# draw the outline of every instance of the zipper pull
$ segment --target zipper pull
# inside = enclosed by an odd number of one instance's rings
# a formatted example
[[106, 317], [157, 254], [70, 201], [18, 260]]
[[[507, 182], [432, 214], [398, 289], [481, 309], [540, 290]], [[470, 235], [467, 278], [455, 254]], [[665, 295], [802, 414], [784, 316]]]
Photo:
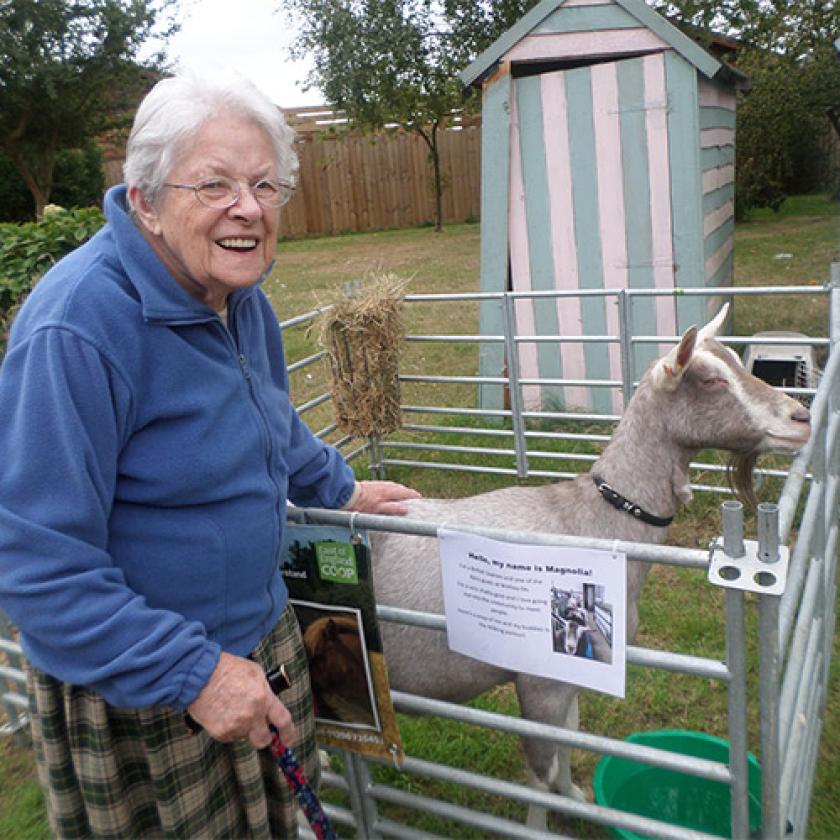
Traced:
[[244, 354], [240, 354], [238, 358], [241, 370], [243, 375], [246, 380], [250, 380], [250, 373], [246, 356]]

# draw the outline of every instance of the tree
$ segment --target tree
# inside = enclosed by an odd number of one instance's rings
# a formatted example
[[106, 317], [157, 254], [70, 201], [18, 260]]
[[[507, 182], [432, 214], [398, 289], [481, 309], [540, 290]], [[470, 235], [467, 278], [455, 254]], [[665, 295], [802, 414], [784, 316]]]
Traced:
[[435, 230], [442, 230], [442, 199], [443, 180], [439, 149], [439, 132], [455, 109], [464, 108], [464, 96], [456, 74], [537, 1], [513, 0], [485, 4], [465, 0], [290, 0], [289, 5], [297, 15], [300, 34], [292, 52], [297, 56], [311, 56], [315, 62], [309, 84], [320, 87], [331, 106], [344, 111], [353, 124], [366, 131], [396, 125], [419, 136], [427, 146], [432, 167], [435, 202]]
[[832, 44], [840, 35], [840, 4], [831, 0], [654, 0], [654, 7], [701, 42], [711, 31], [738, 39], [737, 65], [750, 76], [751, 88], [740, 95], [737, 120], [736, 211], [740, 219], [752, 206], [778, 209], [788, 194], [802, 191], [837, 190], [834, 134], [827, 109], [840, 107], [840, 65]]
[[[0, 147], [31, 191], [38, 219], [49, 200], [56, 156], [60, 149], [81, 146], [106, 124], [109, 116], [135, 104], [144, 68], [136, 62], [138, 49], [154, 34], [156, 21], [175, 0], [159, 0], [149, 3], [138, 0], [0, 0]], [[159, 55], [148, 61], [145, 68], [161, 66]]]

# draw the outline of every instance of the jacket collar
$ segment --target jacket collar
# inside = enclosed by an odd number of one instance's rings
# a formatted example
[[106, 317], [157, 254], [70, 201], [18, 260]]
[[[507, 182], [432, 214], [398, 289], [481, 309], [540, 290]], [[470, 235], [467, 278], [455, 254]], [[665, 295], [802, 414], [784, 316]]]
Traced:
[[[174, 279], [166, 266], [145, 239], [128, 213], [126, 185], [119, 185], [109, 189], [105, 196], [104, 209], [106, 218], [113, 231], [117, 251], [125, 273], [137, 291], [141, 304], [144, 319], [150, 322], [170, 324], [200, 323], [215, 320], [219, 316], [214, 310], [190, 294]], [[274, 261], [252, 286], [234, 291], [228, 300], [228, 309], [231, 313], [240, 302], [254, 294], [274, 265]]]

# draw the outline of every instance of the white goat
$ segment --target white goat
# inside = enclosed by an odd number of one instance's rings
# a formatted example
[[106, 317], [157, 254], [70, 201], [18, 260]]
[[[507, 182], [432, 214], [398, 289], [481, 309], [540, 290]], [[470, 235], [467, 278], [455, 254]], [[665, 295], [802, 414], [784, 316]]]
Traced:
[[[718, 448], [736, 453], [736, 485], [749, 495], [752, 468], [757, 453], [775, 448], [796, 449], [810, 438], [810, 413], [799, 403], [746, 372], [737, 355], [715, 339], [728, 311], [726, 305], [713, 321], [700, 330], [692, 326], [673, 350], [649, 367], [616, 430], [590, 474], [565, 482], [540, 486], [515, 486], [463, 499], [421, 499], [410, 503], [410, 517], [456, 526], [460, 524], [657, 543], [664, 541], [666, 526], [648, 523], [602, 498], [594, 476], [656, 519], [672, 517], [679, 503], [691, 500], [687, 465], [699, 449]], [[577, 689], [572, 685], [500, 669], [449, 651], [444, 633], [386, 622], [381, 626], [391, 685], [393, 689], [461, 703], [492, 687], [513, 680], [524, 718], [572, 728], [578, 726]], [[444, 611], [437, 545], [432, 539], [392, 533], [375, 533], [372, 540], [377, 599], [382, 604], [440, 614]], [[569, 749], [535, 739], [523, 739], [532, 782], [540, 788], [583, 799], [571, 778]], [[627, 569], [627, 642], [633, 641], [638, 625], [638, 603], [648, 564], [629, 562]], [[545, 828], [546, 810], [531, 807], [528, 824]]]

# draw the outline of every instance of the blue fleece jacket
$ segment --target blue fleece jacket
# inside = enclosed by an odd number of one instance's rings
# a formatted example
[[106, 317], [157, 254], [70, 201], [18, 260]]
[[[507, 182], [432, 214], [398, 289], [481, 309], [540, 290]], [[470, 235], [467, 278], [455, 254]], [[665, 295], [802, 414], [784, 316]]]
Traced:
[[290, 404], [280, 329], [268, 300], [256, 286], [235, 292], [229, 300], [228, 323], [177, 284], [127, 215], [123, 186], [105, 196], [106, 227], [44, 275], [17, 316], [0, 376], [0, 605], [19, 627], [25, 656], [38, 668], [67, 683], [91, 686], [114, 705], [186, 707], [207, 682], [222, 650], [245, 656], [275, 624], [288, 598], [277, 563], [287, 500], [303, 506], [341, 507], [351, 498], [354, 476], [337, 451], [312, 436]]

